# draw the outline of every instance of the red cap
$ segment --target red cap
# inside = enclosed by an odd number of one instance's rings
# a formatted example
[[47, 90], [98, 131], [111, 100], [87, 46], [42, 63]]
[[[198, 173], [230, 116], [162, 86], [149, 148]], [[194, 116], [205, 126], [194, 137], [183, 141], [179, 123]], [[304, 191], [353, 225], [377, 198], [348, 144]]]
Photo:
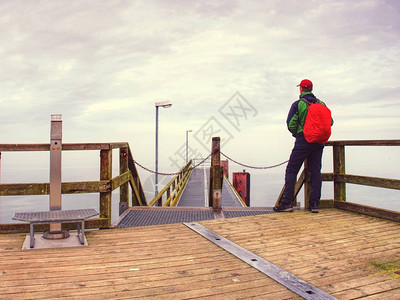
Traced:
[[309, 80], [307, 79], [305, 79], [301, 81], [299, 85], [296, 86], [299, 87], [311, 87], [311, 88], [313, 87], [313, 83]]

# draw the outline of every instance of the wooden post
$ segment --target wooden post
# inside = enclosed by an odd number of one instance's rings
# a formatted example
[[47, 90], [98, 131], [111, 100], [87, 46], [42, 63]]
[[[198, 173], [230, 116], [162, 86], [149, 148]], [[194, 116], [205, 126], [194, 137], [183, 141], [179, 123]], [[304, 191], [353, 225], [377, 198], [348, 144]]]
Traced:
[[216, 209], [221, 209], [222, 184], [223, 182], [223, 168], [220, 164], [220, 137], [212, 137], [212, 150], [210, 176], [210, 190], [209, 205]]
[[[100, 150], [100, 157], [101, 158], [100, 165], [100, 180], [112, 180], [112, 150]], [[100, 218], [106, 218], [108, 226], [109, 228], [111, 224], [111, 196], [112, 192], [111, 190], [107, 192], [100, 192]]]
[[128, 157], [128, 163], [129, 169], [131, 173], [132, 178], [131, 182], [132, 190], [132, 206], [147, 205], [146, 197], [145, 196], [137, 170], [135, 164], [132, 153], [128, 145], [127, 149]]
[[[120, 186], [120, 196], [119, 211], [119, 215], [121, 215], [129, 206], [129, 196], [128, 181]], [[120, 158], [119, 164], [120, 162], [120, 174], [123, 174], [128, 171], [129, 168], [128, 163], [128, 159], [127, 148], [120, 148], [119, 151]]]
[[304, 172], [305, 176], [304, 183], [304, 208], [307, 210], [309, 207], [309, 202], [311, 191], [310, 173], [308, 165], [308, 159], [305, 159], [304, 164]]
[[[169, 199], [171, 195], [171, 186], [169, 186], [166, 192], [167, 192], [166, 200], [167, 199]], [[172, 202], [171, 200], [170, 204]]]
[[336, 176], [338, 174], [344, 175], [345, 173], [345, 146], [343, 145], [338, 145], [334, 144], [333, 147], [333, 170], [334, 174], [333, 178], [334, 184], [334, 201], [341, 201], [345, 202], [346, 200], [346, 186], [344, 182], [341, 182], [337, 181]]

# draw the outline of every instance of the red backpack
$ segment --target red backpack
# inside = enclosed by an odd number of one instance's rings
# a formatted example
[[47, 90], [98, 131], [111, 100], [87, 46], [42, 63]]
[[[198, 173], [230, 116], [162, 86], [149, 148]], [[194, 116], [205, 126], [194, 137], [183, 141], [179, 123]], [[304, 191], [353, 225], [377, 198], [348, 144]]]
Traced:
[[308, 110], [305, 122], [303, 129], [304, 136], [307, 142], [312, 143], [318, 143], [323, 144], [327, 142], [331, 134], [331, 112], [328, 107], [321, 103], [321, 101], [317, 99], [317, 102], [315, 103], [310, 102], [303, 98], [301, 99], [308, 105]]

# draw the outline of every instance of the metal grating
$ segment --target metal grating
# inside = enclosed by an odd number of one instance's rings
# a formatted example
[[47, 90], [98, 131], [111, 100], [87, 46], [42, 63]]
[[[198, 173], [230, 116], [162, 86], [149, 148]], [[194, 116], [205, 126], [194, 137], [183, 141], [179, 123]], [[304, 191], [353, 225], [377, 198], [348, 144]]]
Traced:
[[208, 206], [208, 200], [206, 204], [205, 186], [207, 182], [205, 184], [205, 177], [209, 179], [209, 170], [199, 169], [195, 168], [192, 172], [184, 190], [179, 201], [177, 206], [182, 207], [203, 207]]
[[23, 221], [29, 222], [54, 221], [78, 220], [82, 220], [98, 215], [97, 211], [94, 209], [78, 209], [76, 210], [54, 210], [50, 211], [30, 212], [23, 212], [14, 214], [13, 219]]
[[221, 202], [222, 206], [229, 207], [243, 207], [243, 205], [236, 194], [233, 189], [235, 189], [228, 182], [226, 178], [224, 176], [222, 190]]
[[179, 223], [197, 221], [210, 220], [214, 219], [214, 214], [212, 210], [148, 210], [130, 210], [127, 214], [117, 225], [118, 228], [130, 227], [134, 227], [156, 225]]
[[224, 209], [223, 212], [225, 218], [232, 218], [239, 217], [252, 216], [257, 215], [274, 213], [273, 209], [269, 210], [227, 210]]

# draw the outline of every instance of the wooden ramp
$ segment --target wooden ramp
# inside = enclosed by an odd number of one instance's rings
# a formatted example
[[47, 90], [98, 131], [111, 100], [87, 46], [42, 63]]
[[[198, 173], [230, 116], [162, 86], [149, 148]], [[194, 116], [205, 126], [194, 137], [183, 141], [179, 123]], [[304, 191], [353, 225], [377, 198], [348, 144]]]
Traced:
[[[60, 298], [79, 299], [298, 299], [297, 295], [182, 224], [165, 225], [93, 231], [86, 233], [89, 247], [54, 249], [20, 250], [25, 236], [21, 234], [0, 235], [0, 299], [55, 299]], [[198, 222], [202, 225], [339, 299], [400, 299], [400, 224], [328, 208], [315, 215], [301, 210], [293, 213], [272, 214]]]

